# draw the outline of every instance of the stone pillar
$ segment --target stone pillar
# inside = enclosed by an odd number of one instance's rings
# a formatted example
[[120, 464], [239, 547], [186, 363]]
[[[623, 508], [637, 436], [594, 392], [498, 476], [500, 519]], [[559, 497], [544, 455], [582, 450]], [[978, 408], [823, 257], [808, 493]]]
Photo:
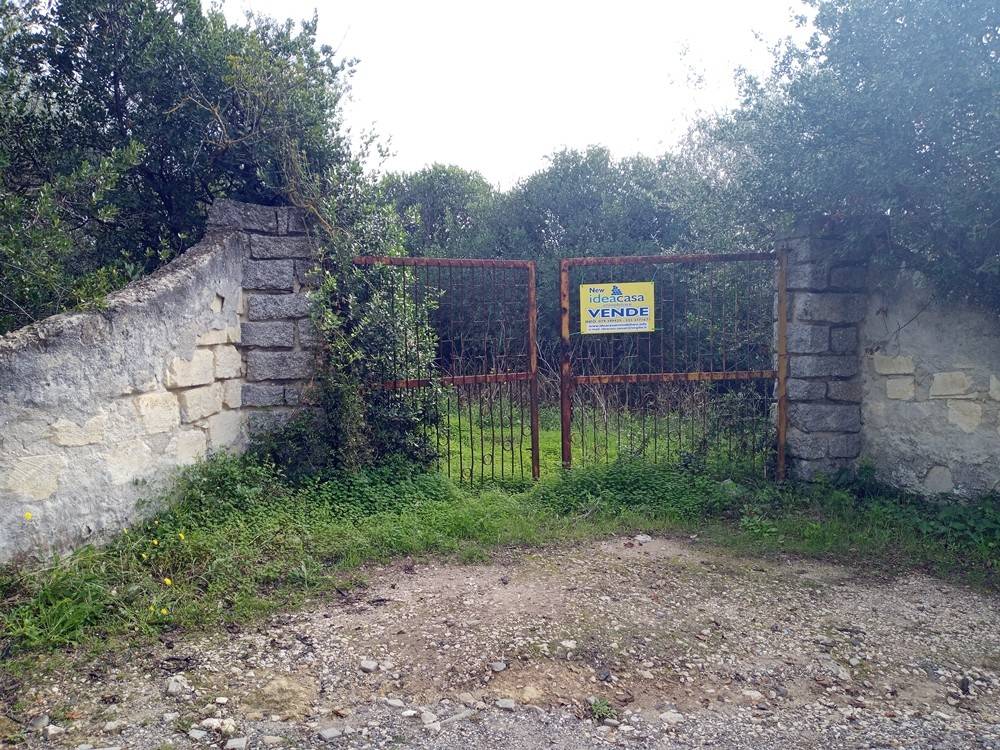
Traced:
[[866, 262], [862, 254], [849, 251], [843, 239], [823, 232], [801, 231], [778, 240], [777, 250], [788, 253], [787, 291], [789, 312], [787, 342], [789, 364], [787, 385], [788, 407], [787, 452], [791, 477], [809, 480], [820, 474], [828, 475], [853, 468], [861, 450], [861, 413], [862, 385], [860, 376], [859, 325], [865, 317], [867, 304], [865, 292]]
[[246, 382], [242, 385], [241, 404], [251, 433], [287, 420], [303, 401], [303, 393], [313, 374], [318, 338], [312, 324], [308, 294], [309, 275], [316, 265], [316, 242], [309, 235], [304, 213], [296, 208], [255, 206], [225, 200], [214, 203], [209, 214], [209, 229], [235, 229], [241, 232], [247, 245], [243, 269], [243, 291], [245, 303], [242, 313], [240, 348], [245, 362]]

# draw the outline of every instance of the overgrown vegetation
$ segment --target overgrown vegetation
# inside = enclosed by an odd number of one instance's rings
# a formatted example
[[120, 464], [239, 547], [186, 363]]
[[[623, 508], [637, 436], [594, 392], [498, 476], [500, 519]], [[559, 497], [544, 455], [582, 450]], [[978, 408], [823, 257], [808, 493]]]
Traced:
[[301, 158], [317, 172], [346, 171], [354, 159], [342, 135], [339, 107], [351, 66], [317, 43], [315, 18], [300, 27], [256, 17], [243, 24], [228, 24], [219, 9], [203, 11], [199, 0], [58, 0], [17, 0], [0, 4], [0, 333], [81, 304], [99, 304], [102, 295], [153, 269], [194, 244], [202, 233], [207, 204], [222, 196], [268, 204], [288, 202], [288, 162]]
[[[780, 551], [863, 563], [866, 569], [903, 570], [914, 567], [993, 587], [1000, 558], [1000, 503], [996, 497], [969, 506], [939, 506], [867, 487], [741, 485], [718, 477], [686, 473], [668, 466], [623, 462], [569, 473], [519, 491], [488, 488], [477, 491], [460, 488], [442, 476], [401, 461], [375, 469], [291, 483], [274, 465], [252, 458], [221, 455], [186, 472], [166, 499], [168, 507], [150, 520], [119, 535], [105, 548], [86, 548], [39, 568], [9, 569], [0, 576], [0, 625], [6, 646], [17, 650], [46, 649], [108, 637], [141, 637], [167, 630], [202, 627], [243, 620], [295, 604], [314, 594], [348, 589], [359, 565], [401, 555], [444, 553], [469, 561], [485, 558], [493, 548], [575, 540], [617, 532], [654, 531], [692, 532], [747, 551]], [[26, 522], [44, 526], [44, 517]]]

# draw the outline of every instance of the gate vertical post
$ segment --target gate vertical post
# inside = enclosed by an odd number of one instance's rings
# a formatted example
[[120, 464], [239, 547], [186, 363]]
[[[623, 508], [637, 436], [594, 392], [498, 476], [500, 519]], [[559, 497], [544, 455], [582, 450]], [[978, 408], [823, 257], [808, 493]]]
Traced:
[[560, 388], [561, 432], [561, 443], [562, 465], [567, 469], [571, 467], [572, 460], [571, 437], [572, 381], [570, 332], [570, 318], [569, 263], [565, 259], [560, 262], [560, 288], [561, 337]]
[[530, 261], [527, 270], [528, 340], [529, 370], [529, 405], [532, 477], [537, 480], [540, 475], [539, 414], [538, 369], [536, 265], [535, 261]]
[[788, 297], [787, 286], [788, 254], [786, 248], [778, 248], [777, 253], [778, 263], [776, 277], [777, 311], [776, 331], [777, 373], [776, 398], [777, 402], [776, 427], [777, 438], [776, 455], [776, 480], [783, 481], [786, 477], [786, 448], [788, 417], [788, 402], [787, 389], [788, 367], [787, 333], [788, 323]]

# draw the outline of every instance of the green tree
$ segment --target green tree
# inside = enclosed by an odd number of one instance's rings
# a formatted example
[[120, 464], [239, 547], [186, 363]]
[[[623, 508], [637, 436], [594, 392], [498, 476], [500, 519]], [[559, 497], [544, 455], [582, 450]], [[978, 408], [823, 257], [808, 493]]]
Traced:
[[767, 78], [741, 75], [742, 102], [736, 110], [698, 124], [679, 157], [663, 160], [676, 187], [674, 209], [691, 219], [687, 239], [694, 244], [762, 245], [782, 225], [807, 216], [821, 216], [877, 238], [875, 260], [922, 270], [945, 293], [1000, 306], [1000, 8], [993, 0], [814, 0], [815, 31], [806, 45], [785, 44]]
[[469, 249], [467, 245], [482, 233], [485, 214], [495, 198], [492, 188], [482, 175], [454, 166], [435, 164], [417, 172], [388, 174], [382, 181], [382, 188], [386, 197], [396, 209], [406, 231], [405, 244], [408, 254], [416, 256], [462, 256]]
[[340, 105], [349, 64], [336, 60], [332, 50], [315, 45], [316, 18], [300, 26], [252, 17], [243, 25], [229, 25], [219, 10], [203, 12], [199, 0], [19, 0], [0, 7], [0, 205], [7, 228], [0, 251], [0, 333], [78, 303], [152, 269], [191, 246], [202, 233], [207, 204], [222, 196], [264, 203], [286, 202], [290, 189], [289, 164], [303, 160], [319, 173], [351, 161], [351, 154], [341, 134]]

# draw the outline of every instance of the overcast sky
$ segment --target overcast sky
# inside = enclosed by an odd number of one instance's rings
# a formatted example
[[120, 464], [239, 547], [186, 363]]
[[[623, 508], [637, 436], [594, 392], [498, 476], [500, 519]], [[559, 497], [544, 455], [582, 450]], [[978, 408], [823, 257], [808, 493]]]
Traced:
[[795, 31], [793, 16], [803, 8], [798, 0], [603, 0], [511, 0], [487, 2], [480, 0], [357, 0], [321, 3], [316, 0], [225, 0], [224, 8], [230, 20], [239, 20], [248, 9], [282, 18], [304, 18], [319, 10], [319, 41], [333, 45], [343, 56], [360, 59], [345, 119], [354, 133], [373, 128], [395, 153], [383, 169], [413, 170], [438, 161], [481, 171], [491, 182], [505, 187], [545, 166], [545, 157], [560, 148], [604, 144], [617, 156], [639, 153], [658, 155], [675, 143], [695, 115], [734, 103], [733, 70], [741, 65], [760, 73], [766, 69], [771, 45]]

